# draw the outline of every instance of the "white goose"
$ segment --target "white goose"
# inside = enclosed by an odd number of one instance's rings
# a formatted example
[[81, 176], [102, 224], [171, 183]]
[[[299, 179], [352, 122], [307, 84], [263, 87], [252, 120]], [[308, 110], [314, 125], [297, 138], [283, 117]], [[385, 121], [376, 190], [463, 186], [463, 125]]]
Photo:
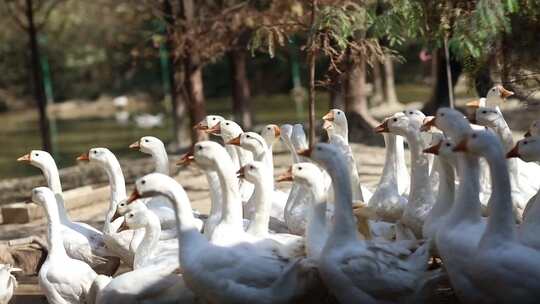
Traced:
[[511, 193], [510, 179], [502, 145], [494, 133], [487, 131], [475, 131], [468, 135], [456, 148], [472, 155], [485, 157], [490, 168], [493, 193], [490, 199], [490, 214], [486, 228], [474, 253], [469, 256], [470, 266], [467, 271], [484, 302], [519, 303], [536, 303], [540, 293], [540, 251], [522, 244], [517, 236], [514, 218], [512, 213], [513, 207]]
[[[540, 239], [538, 236], [538, 231], [540, 231], [540, 190], [534, 198], [534, 200], [527, 205], [527, 208], [524, 213], [523, 223], [519, 226], [518, 234], [521, 241], [526, 245], [534, 248], [540, 251]], [[517, 142], [515, 147], [507, 153], [507, 158], [518, 157], [523, 160], [529, 162], [536, 161], [540, 161], [540, 137], [536, 136], [530, 136]]]
[[[470, 266], [470, 258], [475, 252], [486, 224], [481, 215], [481, 206], [479, 196], [480, 186], [479, 182], [480, 168], [478, 157], [462, 153], [456, 154], [457, 162], [457, 173], [460, 182], [455, 197], [453, 207], [447, 215], [439, 224], [435, 237], [436, 248], [444, 263], [449, 277], [459, 299], [465, 303], [472, 303], [479, 302], [482, 298], [467, 272]], [[473, 131], [468, 122], [459, 111], [448, 108], [440, 108], [437, 112], [433, 124], [453, 140], [459, 141]]]
[[119, 230], [130, 229], [144, 230], [144, 239], [138, 247], [135, 255], [134, 270], [124, 273], [113, 279], [101, 275], [94, 283], [92, 292], [96, 303], [118, 303], [122, 302], [129, 303], [194, 303], [194, 295], [185, 285], [182, 277], [174, 273], [179, 268], [178, 249], [177, 239], [165, 246], [159, 242], [160, 220], [153, 212], [147, 209], [127, 212], [125, 216], [125, 220]]
[[441, 227], [444, 220], [452, 208], [455, 197], [455, 178], [454, 169], [457, 165], [457, 161], [456, 156], [453, 150], [455, 146], [450, 140], [446, 139], [439, 133], [435, 133], [438, 141], [436, 144], [424, 150], [423, 153], [430, 153], [436, 155], [439, 160], [439, 187], [436, 201], [426, 218], [423, 227], [423, 237], [434, 242], [437, 231]]
[[287, 257], [300, 257], [305, 255], [304, 239], [296, 235], [285, 233], [269, 234], [270, 212], [272, 208], [272, 198], [273, 176], [269, 174], [267, 166], [261, 162], [255, 161], [247, 164], [238, 171], [239, 178], [244, 178], [249, 182], [254, 184], [254, 192], [252, 196], [254, 198], [255, 208], [254, 216], [249, 225], [247, 233], [262, 239], [268, 239], [277, 243], [272, 245], [275, 249], [281, 252], [280, 255]]
[[[270, 177], [274, 176], [274, 169], [271, 150], [269, 150], [265, 140], [262, 136], [254, 132], [245, 132], [225, 144], [239, 146], [246, 150], [251, 152], [255, 161], [264, 163], [267, 168], [267, 173]], [[271, 206], [270, 215], [275, 218], [283, 222], [284, 220], [284, 210], [288, 195], [274, 188], [273, 178], [271, 180], [272, 195], [270, 196], [271, 202]], [[253, 219], [254, 210], [256, 205], [254, 196], [253, 194], [244, 206], [244, 217], [250, 220]]]
[[348, 123], [344, 112], [338, 109], [332, 109], [322, 118], [327, 122], [326, 129], [330, 143], [336, 145], [343, 153], [347, 158], [347, 162], [351, 176], [353, 195], [353, 199], [368, 203], [371, 197], [374, 194], [361, 184], [356, 162], [352, 149], [349, 145], [348, 140]]
[[16, 278], [12, 274], [12, 272], [19, 272], [23, 269], [16, 268], [6, 264], [0, 264], [0, 304], [8, 304], [12, 297], [14, 293], [14, 291], [17, 287], [17, 282]]
[[423, 148], [423, 140], [420, 134], [420, 129], [421, 125], [410, 119], [402, 113], [398, 112], [384, 121], [380, 126], [376, 128], [377, 133], [388, 132], [405, 137], [408, 141], [411, 152], [411, 173], [410, 194], [400, 222], [412, 231], [417, 238], [421, 238], [423, 224], [427, 215], [431, 209], [435, 201], [430, 182], [429, 171], [429, 161], [426, 155], [422, 152]]
[[534, 120], [530, 125], [527, 131], [524, 135], [524, 137], [537, 136], [539, 136], [540, 134], [540, 120]]
[[476, 108], [481, 107], [494, 107], [498, 108], [506, 99], [515, 93], [506, 89], [501, 85], [496, 85], [489, 89], [486, 95], [486, 97], [482, 97], [477, 100], [474, 100], [467, 103], [466, 106], [474, 112]]
[[17, 159], [20, 161], [27, 162], [41, 170], [47, 182], [48, 186], [53, 192], [56, 199], [58, 212], [60, 219], [60, 231], [66, 252], [72, 258], [80, 260], [85, 262], [100, 273], [111, 274], [115, 272], [119, 265], [119, 259], [115, 257], [107, 250], [103, 238], [103, 234], [98, 230], [87, 224], [79, 222], [72, 222], [69, 218], [64, 205], [63, 194], [58, 171], [55, 161], [48, 152], [37, 150], [33, 150], [29, 153]]
[[[113, 252], [129, 265], [133, 265], [134, 253], [143, 236], [142, 231], [138, 230], [119, 233], [117, 231], [122, 223], [123, 219], [119, 219], [115, 216], [119, 204], [127, 199], [124, 176], [119, 163], [115, 155], [106, 148], [91, 148], [88, 153], [84, 153], [76, 159], [80, 161], [88, 161], [96, 164], [106, 171], [108, 177], [111, 191], [109, 207], [105, 218], [103, 230], [104, 237], [104, 241], [108, 249]], [[143, 202], [137, 202], [139, 205]]]
[[426, 274], [427, 260], [429, 255], [425, 246], [420, 248], [411, 255], [403, 255], [371, 245], [371, 242], [358, 240], [355, 222], [352, 213], [352, 197], [351, 184], [347, 166], [346, 159], [338, 149], [330, 144], [318, 143], [310, 150], [303, 152], [304, 155], [310, 157], [326, 169], [330, 175], [335, 190], [334, 195], [335, 210], [332, 228], [322, 252], [318, 265], [321, 276], [326, 285], [341, 303], [378, 303], [378, 301], [397, 301], [412, 296], [418, 288], [424, 288], [423, 278]]
[[[521, 222], [522, 216], [528, 202], [531, 198], [540, 188], [540, 184], [535, 182], [535, 178], [540, 170], [540, 166], [534, 163], [528, 163], [524, 162], [519, 159], [514, 158], [508, 160], [508, 164], [510, 172], [512, 189], [512, 197], [517, 214], [516, 216], [518, 221]], [[502, 142], [506, 152], [510, 151], [514, 146], [514, 140], [510, 129], [498, 107], [494, 108], [480, 107], [476, 111], [476, 122], [481, 125], [488, 127], [496, 133]]]
[[312, 163], [306, 162], [292, 165], [287, 171], [278, 178], [278, 182], [287, 181], [294, 181], [304, 186], [311, 192], [305, 196], [309, 197], [309, 208], [305, 232], [305, 248], [307, 257], [316, 261], [320, 260], [321, 253], [329, 233], [327, 222], [328, 221], [327, 202], [323, 174], [320, 168]]
[[[196, 230], [193, 220], [194, 219], [187, 195], [182, 187], [174, 180], [164, 175], [152, 173], [136, 181], [136, 191], [132, 197], [158, 194], [167, 196], [175, 204], [179, 234], [180, 261], [183, 266], [183, 276], [191, 290], [204, 301], [212, 303], [290, 303], [293, 299], [305, 292], [304, 286], [311, 286], [302, 275], [299, 262], [288, 262], [267, 253], [259, 251], [253, 244], [245, 243], [240, 243], [230, 246], [219, 246], [210, 242]], [[208, 148], [209, 142], [200, 142], [195, 145], [195, 158], [197, 159], [198, 150], [202, 151]], [[226, 218], [227, 213], [225, 208], [224, 214]]]
[[32, 201], [39, 204], [44, 208], [48, 222], [47, 241], [48, 239], [48, 254], [46, 259], [39, 271], [38, 278], [39, 285], [46, 297], [48, 302], [52, 304], [79, 303], [85, 303], [92, 283], [97, 275], [88, 264], [82, 261], [70, 258], [65, 251], [62, 231], [63, 225], [58, 210], [58, 205], [54, 194], [49, 188], [43, 187], [39, 187], [32, 190]]
[[[238, 136], [243, 132], [242, 128], [236, 123], [230, 120], [223, 120], [218, 123], [212, 127], [206, 130], [207, 133], [219, 136], [222, 138], [224, 143], [226, 143]], [[226, 145], [225, 149], [226, 148], [233, 161], [234, 166], [234, 170], [236, 171], [248, 162], [253, 160], [252, 154], [248, 151], [237, 146], [231, 145]], [[243, 203], [244, 202], [248, 201], [253, 191], [253, 185], [244, 181], [239, 181], [240, 185], [240, 191]], [[234, 153], [230, 154], [229, 150], [234, 150]], [[236, 155], [236, 161], [234, 155]]]

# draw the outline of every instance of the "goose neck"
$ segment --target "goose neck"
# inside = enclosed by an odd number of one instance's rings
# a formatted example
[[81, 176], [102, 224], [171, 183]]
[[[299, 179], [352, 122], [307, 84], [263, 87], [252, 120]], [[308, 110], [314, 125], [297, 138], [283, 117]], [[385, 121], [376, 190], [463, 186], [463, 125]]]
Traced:
[[493, 128], [495, 132], [499, 137], [503, 143], [504, 149], [507, 152], [511, 150], [514, 146], [514, 141], [511, 130], [508, 125], [504, 119], [504, 118], [500, 117], [495, 123]]
[[206, 171], [205, 174], [209, 187], [210, 196], [211, 204], [209, 217], [221, 214], [222, 210], [221, 193], [219, 177], [216, 171]]
[[438, 159], [440, 160], [438, 169], [439, 171], [439, 188], [437, 197], [436, 202], [432, 209], [431, 214], [438, 217], [446, 215], [451, 208], [454, 201], [455, 187], [455, 180], [454, 169], [448, 160]]
[[238, 180], [234, 175], [234, 171], [233, 164], [228, 160], [217, 160], [215, 163], [216, 167], [216, 171], [218, 175], [221, 187], [223, 197], [222, 218], [221, 222], [231, 225], [242, 227], [242, 204], [239, 189], [239, 184]]
[[256, 236], [265, 236], [268, 234], [268, 230], [270, 218], [271, 200], [272, 186], [272, 179], [264, 174], [260, 178], [255, 181], [254, 186], [254, 190], [253, 194], [255, 201], [255, 212], [253, 220], [250, 224], [247, 231], [249, 233]]
[[170, 170], [168, 156], [166, 151], [164, 147], [160, 147], [160, 148], [154, 151], [153, 150], [151, 155], [156, 167], [155, 168], [155, 172], [164, 174], [168, 176], [170, 176]]
[[353, 217], [352, 202], [352, 192], [349, 172], [345, 161], [346, 160], [340, 157], [335, 157], [327, 162], [326, 169], [331, 177], [334, 190], [334, 200], [335, 204], [334, 219], [334, 224], [331, 232], [334, 238], [346, 241], [353, 240], [357, 238], [355, 222]]
[[388, 133], [384, 133], [383, 135], [385, 143], [385, 161], [382, 174], [380, 183], [391, 184], [397, 184], [397, 171], [400, 165], [397, 153], [396, 136], [392, 134]]
[[474, 222], [480, 221], [481, 217], [481, 207], [479, 199], [479, 162], [477, 157], [463, 153], [459, 153], [457, 156], [457, 164], [458, 174], [460, 182], [457, 191], [452, 210], [450, 211], [448, 223], [452, 225], [466, 220]]
[[107, 212], [105, 221], [104, 226], [104, 233], [114, 233], [114, 231], [111, 231], [111, 221], [116, 211], [118, 203], [126, 199], [127, 197], [125, 185], [125, 181], [124, 176], [122, 170], [118, 161], [114, 155], [108, 155], [104, 168], [108, 177], [111, 193], [109, 208]]
[[49, 165], [42, 168], [42, 171], [45, 177], [48, 186], [53, 192], [57, 198], [57, 208], [61, 223], [68, 224], [71, 222], [68, 216], [64, 205], [63, 194], [58, 168], [57, 168], [56, 164], [53, 163]]
[[51, 199], [46, 199], [43, 205], [46, 215], [48, 221], [47, 228], [48, 232], [47, 236], [48, 246], [49, 255], [54, 257], [63, 256], [67, 256], [63, 242], [62, 238], [61, 233], [62, 226], [57, 203]]
[[490, 214], [488, 218], [488, 223], [484, 234], [484, 238], [491, 239], [511, 239], [515, 237], [515, 223], [514, 221], [510, 179], [508, 172], [508, 167], [502, 150], [497, 145], [493, 145], [486, 148], [485, 153], [485, 157], [488, 163], [490, 170], [490, 175], [492, 183], [492, 193], [488, 203], [490, 207]]
[[161, 229], [159, 219], [157, 216], [150, 211], [147, 211], [147, 216], [148, 222], [144, 229], [144, 236], [135, 253], [133, 265], [135, 269], [145, 266], [148, 260], [155, 255], [161, 232]]
[[423, 146], [423, 141], [420, 133], [416, 130], [410, 130], [407, 134], [407, 138], [411, 152], [411, 170], [410, 195], [409, 204], [417, 202], [422, 203], [422, 200], [413, 199], [426, 193], [431, 196], [431, 184], [429, 176], [429, 156], [422, 152]]

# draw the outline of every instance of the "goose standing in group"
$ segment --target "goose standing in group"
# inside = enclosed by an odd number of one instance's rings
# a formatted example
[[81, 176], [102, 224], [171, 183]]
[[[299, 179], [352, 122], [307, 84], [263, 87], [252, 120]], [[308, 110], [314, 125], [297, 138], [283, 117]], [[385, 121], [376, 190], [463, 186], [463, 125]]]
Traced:
[[0, 304], [8, 304], [12, 297], [17, 286], [17, 279], [13, 276], [12, 272], [19, 272], [23, 270], [10, 265], [4, 264], [0, 264]]
[[[242, 129], [236, 122], [229, 120], [222, 120], [205, 131], [210, 134], [216, 135], [221, 137], [224, 143], [229, 142], [243, 133]], [[233, 160], [234, 170], [236, 171], [248, 162], [253, 160], [252, 153], [235, 145], [229, 145], [230, 147], [227, 151]], [[244, 181], [239, 181], [240, 185], [240, 191], [243, 202], [247, 202], [251, 196], [253, 189], [253, 185]], [[234, 151], [232, 153], [228, 151]]]
[[[538, 236], [538, 231], [540, 231], [540, 189], [539, 192], [535, 195], [534, 200], [527, 205], [527, 208], [524, 213], [523, 223], [519, 227], [518, 233], [519, 237], [524, 244], [540, 251], [540, 239]], [[536, 136], [530, 136], [517, 142], [514, 148], [507, 153], [507, 158], [518, 157], [524, 161], [531, 162], [536, 162], [540, 161], [540, 137]]]
[[254, 191], [253, 196], [255, 205], [254, 216], [250, 223], [246, 232], [258, 238], [270, 240], [277, 243], [272, 245], [276, 250], [280, 251], [282, 256], [289, 257], [297, 257], [305, 256], [304, 237], [287, 233], [269, 233], [270, 212], [272, 208], [272, 198], [273, 176], [269, 174], [267, 166], [261, 162], [255, 161], [247, 164], [238, 171], [239, 177], [245, 179], [254, 185]]
[[37, 150], [32, 150], [31, 152], [19, 158], [18, 161], [27, 162], [41, 170], [47, 182], [48, 187], [53, 191], [60, 219], [60, 231], [66, 252], [72, 258], [80, 260], [85, 262], [100, 273], [111, 275], [116, 271], [119, 265], [119, 259], [111, 254], [107, 249], [101, 232], [93, 227], [84, 223], [71, 221], [64, 206], [63, 194], [58, 171], [55, 161], [48, 152]]
[[510, 91], [506, 89], [501, 85], [496, 85], [491, 88], [487, 91], [486, 97], [482, 97], [477, 100], [470, 101], [466, 105], [468, 108], [473, 110], [473, 112], [479, 107], [488, 107], [497, 108], [509, 97], [514, 95], [514, 92]]
[[[188, 286], [201, 300], [213, 303], [291, 303], [294, 298], [305, 294], [305, 286], [309, 286], [310, 277], [305, 277], [301, 263], [294, 261], [290, 262], [277, 257], [265, 251], [260, 251], [251, 243], [241, 242], [233, 245], [223, 246], [210, 242], [195, 229], [193, 216], [188, 197], [181, 185], [169, 177], [156, 173], [152, 173], [136, 181], [136, 192], [131, 196], [135, 198], [158, 194], [167, 196], [175, 205], [179, 235], [179, 256], [184, 278]], [[198, 153], [207, 153], [213, 142], [199, 142], [194, 147], [195, 159]], [[228, 218], [226, 201], [223, 217]], [[203, 163], [198, 158], [197, 163]]]
[[[270, 215], [275, 218], [283, 222], [284, 220], [284, 210], [288, 195], [280, 191], [275, 190], [273, 180], [274, 172], [274, 168], [271, 154], [271, 150], [269, 150], [265, 140], [262, 136], [254, 132], [245, 132], [228, 142], [226, 144], [239, 146], [246, 150], [251, 152], [255, 161], [264, 163], [267, 168], [267, 173], [271, 179], [271, 188], [274, 189], [270, 197], [271, 201], [271, 206]], [[255, 199], [253, 194], [244, 206], [244, 217], [252, 221], [255, 207]]]
[[[457, 174], [459, 178], [459, 183], [452, 208], [445, 217], [441, 220], [435, 233], [435, 242], [437, 250], [445, 265], [450, 281], [456, 292], [457, 297], [464, 303], [476, 303], [481, 302], [481, 296], [467, 270], [471, 267], [471, 258], [475, 253], [486, 224], [481, 215], [481, 206], [479, 197], [480, 187], [479, 181], [480, 169], [479, 161], [477, 156], [457, 152]], [[444, 132], [454, 143], [460, 141], [473, 131], [465, 117], [458, 111], [448, 108], [440, 108], [437, 112], [435, 118], [429, 122]]]
[[40, 205], [44, 208], [47, 219], [48, 230], [47, 231], [48, 251], [47, 258], [40, 268], [38, 276], [38, 282], [47, 299], [48, 303], [53, 304], [61, 304], [70, 303], [74, 304], [85, 303], [89, 293], [90, 288], [97, 275], [87, 263], [69, 257], [64, 247], [61, 219], [55, 194], [49, 188], [43, 187], [39, 187], [32, 190], [32, 201]]
[[351, 178], [353, 194], [353, 200], [357, 201], [368, 202], [372, 196], [374, 194], [361, 184], [354, 155], [348, 141], [348, 123], [344, 112], [338, 109], [332, 109], [322, 118], [325, 122], [324, 126], [327, 132], [329, 140], [329, 143], [333, 144], [340, 148], [347, 157], [347, 162], [349, 170], [351, 174]]
[[420, 132], [421, 125], [407, 117], [403, 113], [398, 112], [384, 121], [381, 125], [376, 128], [376, 131], [380, 133], [391, 133], [405, 137], [408, 141], [411, 152], [411, 170], [410, 193], [400, 221], [404, 226], [412, 231], [416, 238], [422, 238], [422, 229], [425, 219], [432, 207], [435, 201], [431, 187], [429, 171], [429, 161], [426, 155], [422, 152], [425, 147]]
[[[519, 159], [514, 158], [508, 160], [508, 165], [511, 178], [512, 192], [512, 197], [517, 213], [517, 220], [521, 222], [523, 213], [529, 201], [536, 193], [540, 188], [539, 184], [535, 182], [535, 178], [540, 170], [540, 166], [534, 163], [528, 163], [524, 162]], [[502, 142], [506, 152], [510, 151], [514, 146], [514, 140], [510, 129], [498, 107], [496, 108], [481, 107], [476, 110], [476, 122], [481, 125], [488, 127], [494, 131]]]
[[467, 271], [479, 293], [483, 303], [488, 301], [506, 303], [536, 303], [540, 293], [540, 251], [523, 244], [517, 236], [516, 227], [513, 212], [510, 178], [502, 144], [493, 132], [483, 131], [474, 131], [461, 141], [455, 149], [471, 155], [485, 157], [489, 165], [493, 190], [490, 200], [490, 214], [487, 220], [487, 225], [473, 254], [469, 255], [470, 265]]
[[97, 303], [118, 303], [122, 302], [131, 303], [194, 303], [194, 294], [186, 287], [182, 277], [174, 273], [179, 266], [178, 251], [178, 242], [171, 243], [166, 246], [159, 243], [160, 225], [160, 220], [153, 212], [147, 209], [132, 211], [125, 214], [125, 220], [119, 230], [135, 229], [143, 231], [144, 237], [135, 254], [134, 265], [134, 270], [120, 275], [113, 279], [103, 276], [98, 277], [92, 288], [92, 295]]
[[342, 303], [378, 303], [378, 301], [397, 301], [414, 296], [418, 290], [424, 286], [423, 282], [426, 276], [427, 262], [429, 255], [425, 246], [421, 247], [414, 253], [404, 255], [374, 246], [371, 242], [359, 240], [352, 212], [352, 193], [348, 167], [346, 159], [339, 149], [330, 144], [318, 143], [311, 149], [304, 151], [303, 155], [309, 157], [318, 163], [330, 174], [334, 188], [334, 200], [335, 208], [333, 224], [321, 254], [318, 264], [320, 274], [329, 289], [338, 299]]
[[[95, 163], [105, 171], [109, 180], [110, 190], [110, 203], [105, 218], [103, 230], [104, 237], [104, 241], [109, 250], [121, 258], [123, 262], [133, 266], [134, 253], [143, 236], [143, 234], [138, 230], [119, 233], [117, 231], [124, 219], [114, 218], [119, 204], [127, 199], [124, 175], [116, 156], [109, 150], [105, 148], [91, 148], [88, 152], [83, 154], [76, 159], [80, 161], [87, 161]], [[142, 204], [141, 201], [136, 203]]]

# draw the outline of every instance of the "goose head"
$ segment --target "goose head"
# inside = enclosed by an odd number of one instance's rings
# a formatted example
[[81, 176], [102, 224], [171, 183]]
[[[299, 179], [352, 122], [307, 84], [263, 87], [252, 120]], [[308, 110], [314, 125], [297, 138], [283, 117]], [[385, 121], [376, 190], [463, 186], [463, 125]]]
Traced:
[[429, 153], [437, 155], [440, 157], [448, 159], [452, 159], [456, 156], [455, 155], [454, 149], [456, 145], [450, 139], [442, 137], [437, 141], [436, 142], [432, 142], [432, 146], [429, 147], [423, 150], [424, 153]]
[[397, 135], [406, 136], [411, 127], [410, 120], [404, 113], [399, 112], [385, 119], [382, 124], [375, 128], [375, 132], [380, 133], [391, 133]]
[[503, 116], [499, 109], [497, 108], [484, 107], [480, 107], [475, 110], [476, 123], [480, 125], [493, 128], [497, 127], [499, 121], [504, 120]]
[[427, 120], [424, 124], [422, 128], [424, 130], [428, 129], [432, 126], [435, 126], [444, 132], [448, 136], [452, 139], [457, 142], [459, 141], [470, 132], [472, 131], [470, 124], [461, 112], [453, 109], [444, 107], [439, 109], [436, 114], [432, 119]]
[[524, 135], [524, 137], [537, 136], [539, 136], [540, 134], [540, 120], [534, 120], [530, 125], [527, 131]]
[[267, 168], [262, 162], [254, 161], [248, 163], [239, 169], [237, 173], [238, 178], [244, 178], [249, 182], [254, 184], [264, 179], [268, 174]]
[[224, 120], [225, 119], [221, 116], [217, 115], [207, 115], [203, 120], [194, 126], [194, 129], [198, 130], [205, 131], [213, 127], [220, 122]]
[[165, 147], [162, 141], [158, 138], [151, 136], [144, 136], [137, 141], [130, 145], [129, 148], [140, 151], [147, 154], [154, 154], [158, 151], [166, 150], [165, 149]]
[[130, 201], [131, 197], [130, 198], [123, 200], [122, 201], [118, 203], [117, 208], [115, 213], [111, 219], [111, 222], [115, 221], [115, 220], [129, 212], [148, 210], [148, 208], [144, 202], [140, 200], [136, 201], [134, 200], [136, 199], [131, 200]]
[[166, 175], [159, 173], [150, 173], [136, 180], [135, 184], [135, 188], [127, 201], [127, 205], [138, 199], [160, 195], [166, 197], [171, 201], [174, 201], [174, 198], [172, 194], [171, 189], [177, 187], [181, 188], [181, 186], [172, 178]]
[[223, 140], [227, 142], [240, 135], [243, 131], [241, 127], [235, 122], [231, 120], [223, 120], [214, 127], [206, 131], [216, 135], [220, 135], [223, 139]]
[[504, 152], [502, 144], [498, 138], [495, 133], [489, 130], [476, 130], [470, 132], [466, 135], [463, 138], [454, 148], [454, 151], [463, 152], [475, 155], [481, 157], [481, 156], [485, 157], [494, 153], [504, 155]]
[[225, 144], [231, 144], [240, 146], [258, 156], [263, 155], [267, 151], [268, 147], [264, 138], [260, 135], [254, 132], [245, 132], [230, 140]]
[[92, 148], [87, 152], [82, 154], [78, 157], [77, 158], [78, 161], [88, 161], [97, 163], [101, 165], [106, 165], [109, 161], [109, 156], [113, 154], [107, 148], [103, 148], [97, 147], [99, 148]]
[[518, 141], [512, 150], [509, 151], [506, 156], [507, 158], [518, 157], [525, 161], [529, 162], [534, 161], [540, 161], [540, 136], [531, 136]]
[[302, 156], [310, 158], [326, 169], [330, 168], [334, 164], [336, 160], [340, 160], [345, 162], [345, 160], [342, 152], [334, 145], [326, 143], [317, 143], [311, 148], [300, 151], [298, 154]]
[[203, 141], [196, 143], [193, 147], [193, 160], [204, 170], [215, 171], [217, 164], [221, 161], [231, 161], [230, 157], [224, 147], [217, 143], [212, 141]]
[[265, 126], [261, 132], [261, 135], [264, 139], [268, 147], [271, 147], [280, 137], [281, 131], [279, 127], [274, 124], [270, 124]]
[[148, 225], [149, 221], [150, 223], [149, 214], [143, 210], [131, 210], [124, 215], [124, 220], [121, 226], [118, 228], [117, 233], [127, 230], [144, 228]]
[[323, 116], [324, 123], [323, 127], [328, 131], [328, 130], [332, 130], [339, 134], [340, 134], [348, 128], [346, 115], [345, 114], [342, 110], [336, 109], [331, 109], [328, 113]]
[[410, 109], [411, 110], [407, 110], [403, 111], [404, 115], [409, 119], [410, 124], [419, 129], [422, 125], [426, 117], [424, 113], [420, 110]]
[[47, 202], [56, 202], [55, 196], [52, 190], [47, 187], [37, 187], [32, 190], [31, 199], [31, 201], [37, 204], [43, 205]]
[[278, 182], [287, 181], [293, 181], [308, 187], [313, 187], [319, 184], [323, 179], [323, 174], [319, 167], [312, 163], [307, 162], [303, 162], [292, 165], [286, 172], [279, 176], [277, 180]]
[[501, 85], [496, 85], [489, 90], [486, 95], [486, 102], [488, 106], [497, 106], [499, 105], [503, 102], [509, 97], [515, 94], [513, 92], [506, 89]]
[[40, 150], [32, 150], [31, 152], [22, 156], [17, 159], [17, 161], [22, 162], [26, 162], [42, 170], [46, 170], [50, 168], [56, 167], [56, 163], [52, 157], [48, 152]]

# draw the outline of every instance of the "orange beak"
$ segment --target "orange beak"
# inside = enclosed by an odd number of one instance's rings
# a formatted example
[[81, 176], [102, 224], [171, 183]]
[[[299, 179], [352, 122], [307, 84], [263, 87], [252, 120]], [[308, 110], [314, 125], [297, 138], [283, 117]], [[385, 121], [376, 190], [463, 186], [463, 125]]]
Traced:
[[334, 113], [331, 111], [330, 110], [327, 114], [322, 117], [323, 120], [328, 121], [334, 121], [335, 117], [334, 118]]
[[245, 166], [243, 167], [241, 167], [236, 173], [238, 178], [245, 178]]
[[26, 154], [22, 156], [17, 159], [18, 162], [30, 162], [31, 160], [30, 154]]
[[306, 149], [297, 151], [297, 154], [300, 156], [308, 157], [308, 158], [310, 157], [312, 152], [312, 148], [310, 148]]
[[529, 137], [533, 135], [531, 133], [529, 129], [524, 135], [524, 137]]
[[466, 107], [472, 108], [476, 108], [475, 109], [480, 107], [480, 100], [473, 100], [471, 101], [470, 101], [466, 103]]
[[432, 127], [436, 127], [436, 117], [434, 116], [429, 116], [425, 118], [424, 117], [423, 124], [420, 130], [423, 132], [425, 132], [429, 131]]
[[275, 136], [277, 138], [279, 138], [281, 134], [280, 128], [277, 125], [273, 124], [274, 125], [270, 125], [274, 128]]
[[330, 121], [326, 120], [324, 120], [323, 125], [323, 129], [327, 130], [328, 129], [332, 127], [332, 123]]
[[509, 158], [520, 157], [518, 145], [517, 143], [506, 155], [506, 158]]
[[115, 213], [111, 219], [111, 222], [113, 222], [120, 217], [121, 217], [120, 212], [119, 214], [118, 210], [116, 210]]
[[454, 147], [453, 151], [458, 152], [464, 152], [468, 151], [467, 146], [468, 139], [466, 138], [463, 139], [463, 140], [459, 142], [457, 146]]
[[193, 150], [192, 148], [192, 150], [182, 156], [178, 162], [177, 161], [176, 165], [181, 166], [189, 165], [190, 163], [194, 161]]
[[135, 150], [139, 150], [140, 148], [140, 141], [140, 140], [133, 143], [130, 146], [129, 144], [129, 148]]
[[442, 144], [442, 141], [441, 141], [435, 145], [430, 147], [423, 150], [424, 153], [430, 153], [436, 155], [440, 154], [439, 153], [439, 150]]
[[382, 124], [381, 124], [375, 128], [374, 129], [375, 132], [378, 133], [386, 133], [390, 132], [389, 128], [388, 127], [388, 119], [387, 119], [385, 120], [384, 120]]
[[287, 171], [279, 176], [276, 180], [276, 182], [293, 181], [292, 168], [293, 167], [289, 167]]
[[221, 133], [221, 121], [211, 128], [208, 128], [204, 130], [206, 133], [216, 135], [220, 135]]
[[240, 146], [240, 139], [241, 135], [240, 135], [236, 137], [227, 142], [226, 144], [231, 145], [235, 145]]
[[129, 230], [130, 229], [125, 220], [124, 220], [119, 228], [118, 227], [117, 233], [119, 233], [123, 231]]
[[499, 91], [502, 98], [505, 99], [515, 94], [513, 93], [515, 92], [510, 91], [506, 89], [502, 86], [500, 86], [502, 85], [498, 86]]
[[82, 154], [75, 159], [78, 161], [89, 161], [89, 156], [88, 152]]
[[129, 197], [126, 202], [126, 204], [130, 204], [134, 201], [140, 198], [141, 198], [141, 197], [138, 191], [136, 190], [138, 189], [134, 189], [130, 196]]

